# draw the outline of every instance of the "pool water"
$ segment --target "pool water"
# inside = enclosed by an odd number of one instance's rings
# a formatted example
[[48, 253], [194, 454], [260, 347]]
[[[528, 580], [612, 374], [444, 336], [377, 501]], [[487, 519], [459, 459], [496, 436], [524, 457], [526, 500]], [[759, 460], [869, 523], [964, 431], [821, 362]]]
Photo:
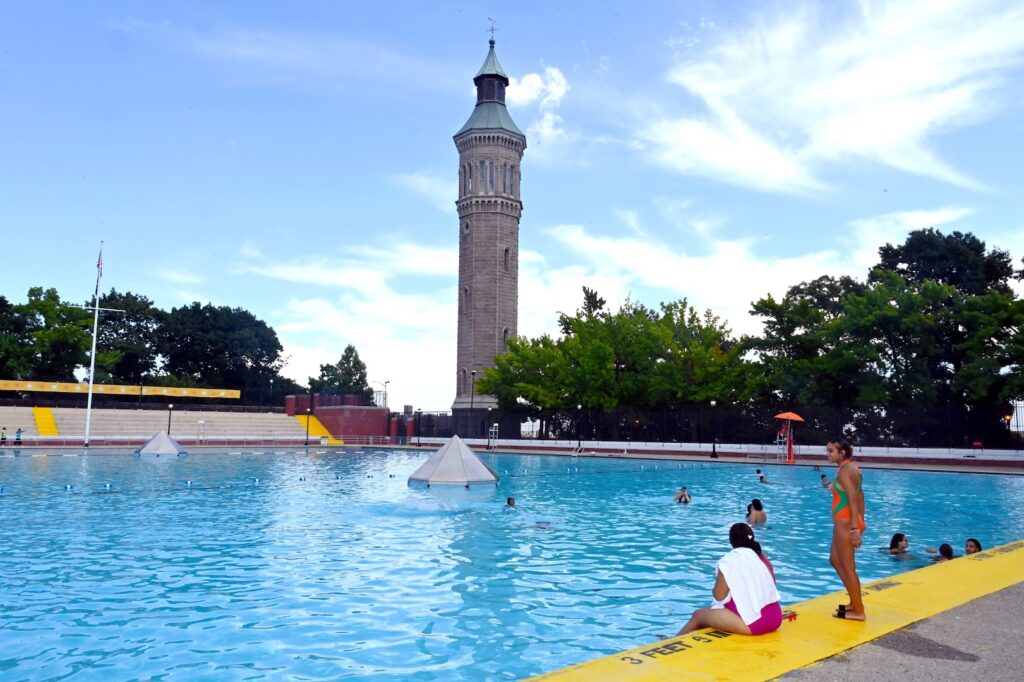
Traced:
[[[827, 560], [831, 531], [829, 495], [810, 466], [710, 464], [481, 454], [503, 477], [498, 487], [410, 489], [405, 479], [427, 458], [428, 452], [353, 450], [337, 453], [194, 453], [183, 460], [141, 460], [123, 454], [0, 458], [0, 677], [6, 680], [158, 678], [164, 680], [235, 679], [514, 680], [647, 643], [680, 627], [693, 609], [709, 604], [715, 561], [728, 549], [727, 532], [754, 496], [763, 500], [770, 522], [756, 533], [775, 566], [784, 604], [842, 589]], [[1018, 510], [1024, 506], [1024, 477], [867, 470], [865, 476], [869, 528], [858, 561], [862, 580], [873, 580], [927, 564], [923, 546], [950, 542], [960, 554], [966, 537], [978, 537], [986, 548], [1020, 538]], [[899, 561], [879, 551], [895, 530], [909, 534], [912, 559]], [[673, 492], [688, 485], [694, 501], [689, 506], [672, 503]], [[758, 484], [754, 469], [767, 469], [769, 485]], [[506, 496], [516, 497], [518, 511], [504, 510]]]

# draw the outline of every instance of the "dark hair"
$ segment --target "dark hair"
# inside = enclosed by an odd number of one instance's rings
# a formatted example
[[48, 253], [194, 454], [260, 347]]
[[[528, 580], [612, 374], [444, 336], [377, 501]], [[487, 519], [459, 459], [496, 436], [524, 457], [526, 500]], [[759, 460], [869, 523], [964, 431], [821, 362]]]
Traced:
[[979, 551], [980, 551], [984, 550], [981, 544], [977, 539], [973, 538], [968, 538], [965, 544], [968, 543], [973, 542], [977, 547]]
[[947, 543], [945, 543], [939, 546], [939, 554], [944, 558], [948, 559], [952, 559], [954, 555], [952, 546]]
[[836, 445], [838, 449], [842, 451], [844, 459], [849, 459], [853, 457], [853, 446], [844, 438], [840, 437], [829, 441], [827, 443]]
[[754, 498], [756, 499], [753, 499], [751, 504], [753, 508], [754, 509], [759, 511], [763, 510], [763, 505], [760, 499]]
[[889, 549], [891, 550], [898, 549], [899, 544], [906, 538], [905, 534], [901, 533], [895, 533], [892, 537], [890, 542]]
[[821, 474], [820, 478], [827, 478], [826, 474]]
[[761, 473], [761, 469], [757, 468], [759, 469], [756, 469], [756, 474], [760, 475]]
[[729, 537], [730, 543], [734, 548], [745, 547], [753, 550], [756, 554], [760, 555], [762, 551], [760, 544], [755, 540], [753, 530], [746, 523], [737, 523], [731, 526], [729, 533]]
[[508, 497], [505, 504], [510, 505], [514, 503], [514, 497]]

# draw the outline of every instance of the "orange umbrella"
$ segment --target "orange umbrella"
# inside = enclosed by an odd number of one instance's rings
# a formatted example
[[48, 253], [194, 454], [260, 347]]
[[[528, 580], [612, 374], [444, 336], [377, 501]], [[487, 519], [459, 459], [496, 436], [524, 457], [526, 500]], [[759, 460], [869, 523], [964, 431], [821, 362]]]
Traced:
[[784, 412], [774, 416], [775, 419], [791, 420], [794, 421], [804, 422], [805, 420], [797, 414], [793, 412]]

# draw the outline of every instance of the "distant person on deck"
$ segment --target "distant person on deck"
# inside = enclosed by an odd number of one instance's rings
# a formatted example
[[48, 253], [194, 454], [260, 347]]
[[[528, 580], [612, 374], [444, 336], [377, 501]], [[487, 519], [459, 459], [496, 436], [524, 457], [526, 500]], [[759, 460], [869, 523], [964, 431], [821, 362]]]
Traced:
[[5, 445], [6, 443], [7, 438], [6, 433], [6, 427], [0, 427], [0, 446]]
[[19, 427], [16, 431], [15, 436], [14, 445], [22, 445], [22, 429]]

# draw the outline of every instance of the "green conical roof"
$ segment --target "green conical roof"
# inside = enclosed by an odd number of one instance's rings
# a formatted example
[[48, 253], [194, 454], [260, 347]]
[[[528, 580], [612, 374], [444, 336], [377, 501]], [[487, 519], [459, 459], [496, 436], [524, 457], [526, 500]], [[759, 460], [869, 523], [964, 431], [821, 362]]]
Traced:
[[479, 77], [485, 75], [498, 75], [508, 80], [508, 76], [503, 70], [497, 58], [495, 51], [495, 42], [493, 38], [489, 41], [490, 49], [484, 63], [474, 78], [474, 80]]

